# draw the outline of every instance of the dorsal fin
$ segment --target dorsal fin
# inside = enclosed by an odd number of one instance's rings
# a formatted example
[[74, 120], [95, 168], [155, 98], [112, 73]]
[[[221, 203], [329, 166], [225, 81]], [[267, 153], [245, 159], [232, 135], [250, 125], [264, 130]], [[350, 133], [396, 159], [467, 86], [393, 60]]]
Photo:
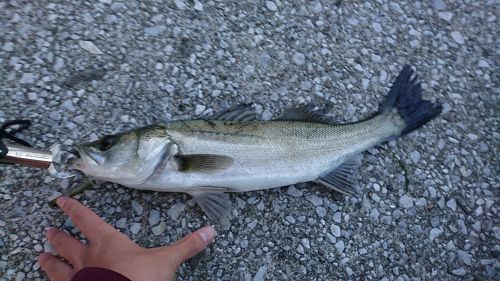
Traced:
[[361, 165], [362, 155], [359, 155], [343, 163], [342, 164], [326, 174], [319, 177], [316, 181], [326, 186], [344, 194], [349, 195], [356, 193], [356, 189], [358, 177], [358, 167]]
[[210, 117], [211, 120], [228, 121], [255, 121], [259, 119], [255, 111], [254, 107], [252, 103], [244, 103], [246, 104], [241, 104], [228, 109], [228, 110], [218, 113], [217, 113]]
[[296, 106], [285, 109], [281, 117], [276, 120], [290, 121], [294, 121], [311, 122], [316, 123], [333, 124], [334, 122], [330, 118], [326, 117], [325, 112], [319, 109], [315, 109], [315, 105], [303, 105], [299, 106]]

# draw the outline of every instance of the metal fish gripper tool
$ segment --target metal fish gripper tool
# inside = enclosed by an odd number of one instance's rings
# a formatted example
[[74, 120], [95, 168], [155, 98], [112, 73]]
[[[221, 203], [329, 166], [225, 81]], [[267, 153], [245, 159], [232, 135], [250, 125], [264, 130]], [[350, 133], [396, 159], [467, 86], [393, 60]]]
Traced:
[[[60, 145], [55, 145], [49, 150], [34, 148], [27, 142], [15, 136], [14, 134], [29, 127], [31, 123], [26, 120], [13, 120], [5, 123], [0, 129], [0, 164], [7, 164], [18, 165], [47, 170], [50, 176], [60, 179], [76, 177], [82, 174], [80, 172], [72, 171], [67, 166], [68, 160], [73, 156], [70, 152], [65, 155]], [[77, 194], [92, 186], [92, 182], [83, 182], [85, 183], [75, 185], [66, 191], [64, 194], [71, 197]], [[59, 193], [49, 198], [49, 203], [53, 204], [54, 200], [62, 194]], [[12, 142], [4, 143], [3, 139], [8, 139]]]

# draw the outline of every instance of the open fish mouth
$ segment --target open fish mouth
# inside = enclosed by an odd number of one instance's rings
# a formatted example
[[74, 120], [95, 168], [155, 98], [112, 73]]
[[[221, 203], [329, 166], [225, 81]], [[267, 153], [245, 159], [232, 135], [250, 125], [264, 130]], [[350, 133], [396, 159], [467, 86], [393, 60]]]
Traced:
[[93, 165], [101, 165], [104, 160], [104, 158], [96, 153], [91, 151], [84, 150], [82, 147], [77, 146], [67, 152], [70, 154], [70, 155], [67, 161], [67, 163], [73, 167], [73, 168], [78, 169], [86, 162], [87, 162]]
[[67, 178], [74, 177], [80, 174], [80, 173], [74, 170], [75, 168], [72, 162], [75, 161], [72, 159], [79, 159], [80, 155], [79, 152], [75, 153], [71, 150], [65, 149], [60, 146], [62, 145], [54, 145], [51, 150], [53, 157], [53, 161], [48, 170], [50, 175], [56, 178]]

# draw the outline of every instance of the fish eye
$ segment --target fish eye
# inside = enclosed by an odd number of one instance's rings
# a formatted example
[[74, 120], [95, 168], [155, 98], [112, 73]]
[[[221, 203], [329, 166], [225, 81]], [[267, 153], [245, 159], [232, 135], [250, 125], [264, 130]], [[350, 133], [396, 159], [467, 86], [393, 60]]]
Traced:
[[105, 136], [99, 141], [98, 145], [98, 149], [101, 151], [105, 151], [109, 149], [116, 143], [116, 139], [118, 139], [114, 136], [109, 135]]

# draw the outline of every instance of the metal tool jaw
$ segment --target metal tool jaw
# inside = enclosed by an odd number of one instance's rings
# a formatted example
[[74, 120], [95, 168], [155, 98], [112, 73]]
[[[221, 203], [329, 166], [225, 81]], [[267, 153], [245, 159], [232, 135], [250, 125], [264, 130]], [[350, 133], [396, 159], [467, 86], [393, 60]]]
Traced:
[[0, 159], [0, 162], [4, 163], [13, 164], [17, 164], [36, 168], [47, 169], [52, 165], [53, 159], [52, 151], [33, 148], [16, 144], [6, 144], [7, 152], [5, 157]]
[[76, 176], [78, 173], [74, 171], [67, 171], [66, 161], [61, 160], [61, 145], [54, 145], [50, 150], [46, 150], [34, 148], [16, 144], [8, 144], [4, 146], [7, 148], [7, 153], [4, 158], [0, 158], [0, 163], [11, 164], [16, 164], [35, 168], [46, 169], [52, 177], [62, 179]]
[[[53, 145], [50, 150], [32, 148], [29, 143], [15, 136], [17, 132], [24, 130], [30, 126], [31, 122], [27, 120], [14, 120], [7, 122], [0, 127], [0, 164], [14, 164], [47, 170], [51, 176], [60, 179], [80, 176], [83, 174], [72, 171], [67, 171], [72, 169], [68, 165], [68, 160], [71, 155], [64, 155], [63, 151], [67, 151], [61, 149], [61, 145]], [[75, 185], [65, 191], [65, 195], [72, 197], [73, 196], [80, 193], [89, 188], [94, 184], [91, 180]], [[62, 193], [57, 193], [49, 198], [49, 204], [55, 207], [55, 200]], [[10, 140], [9, 144], [4, 143], [4, 139]]]

